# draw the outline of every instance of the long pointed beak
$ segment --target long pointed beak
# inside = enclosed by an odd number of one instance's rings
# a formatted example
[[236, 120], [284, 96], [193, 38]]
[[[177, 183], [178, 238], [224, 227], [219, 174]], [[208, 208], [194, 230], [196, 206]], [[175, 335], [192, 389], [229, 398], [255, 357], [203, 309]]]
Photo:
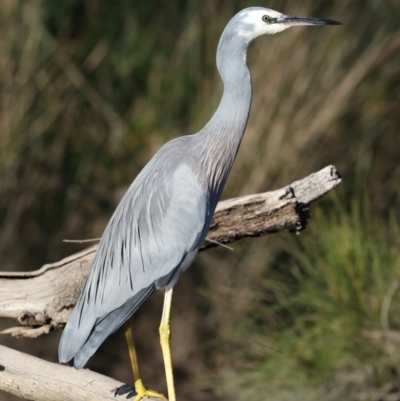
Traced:
[[334, 20], [317, 18], [300, 17], [285, 15], [280, 18], [278, 18], [277, 22], [280, 23], [291, 26], [306, 26], [314, 25], [318, 26], [329, 25], [342, 25], [342, 23]]

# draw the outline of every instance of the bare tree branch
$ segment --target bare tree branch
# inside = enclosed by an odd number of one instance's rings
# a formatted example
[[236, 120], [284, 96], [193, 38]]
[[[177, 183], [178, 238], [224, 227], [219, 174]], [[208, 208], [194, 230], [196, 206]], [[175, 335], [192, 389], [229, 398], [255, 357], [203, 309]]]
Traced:
[[[123, 384], [111, 378], [99, 374], [86, 369], [78, 370], [65, 366], [48, 362], [40, 359], [8, 348], [0, 345], [0, 390], [10, 393], [29, 400], [46, 401], [111, 401], [126, 401], [126, 396], [114, 397], [115, 389]], [[146, 399], [156, 401], [156, 398], [148, 398]]]
[[[47, 264], [37, 271], [20, 273], [0, 273], [0, 317], [15, 318], [22, 326], [5, 330], [1, 333], [9, 333], [14, 336], [35, 337], [47, 333], [51, 330], [63, 327], [68, 318], [82, 287], [91, 262], [97, 249], [97, 245], [52, 264]], [[208, 238], [223, 244], [233, 242], [245, 237], [256, 237], [283, 231], [299, 232], [305, 228], [309, 215], [309, 204], [335, 188], [342, 181], [334, 166], [329, 166], [318, 172], [279, 190], [227, 200], [219, 203], [212, 222]], [[217, 246], [214, 242], [206, 241], [201, 250]]]

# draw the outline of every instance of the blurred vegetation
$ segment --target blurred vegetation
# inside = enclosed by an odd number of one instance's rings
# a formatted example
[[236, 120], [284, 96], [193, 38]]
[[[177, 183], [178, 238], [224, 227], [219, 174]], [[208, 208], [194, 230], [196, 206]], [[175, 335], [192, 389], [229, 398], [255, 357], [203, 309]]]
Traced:
[[[63, 238], [98, 238], [127, 186], [158, 148], [169, 139], [199, 130], [217, 106], [223, 89], [215, 66], [215, 52], [220, 34], [228, 21], [238, 10], [251, 5], [266, 6], [288, 14], [326, 17], [344, 21], [343, 27], [297, 28], [273, 37], [259, 38], [248, 51], [254, 89], [253, 105], [247, 132], [223, 197], [273, 190], [329, 164], [335, 164], [344, 177], [338, 194], [316, 208], [309, 229], [299, 237], [284, 235], [236, 243], [234, 252], [219, 249], [202, 254], [193, 268], [181, 278], [174, 298], [173, 343], [180, 399], [293, 400], [400, 400], [399, 363], [399, 235], [397, 214], [400, 176], [399, 106], [400, 80], [400, 0], [338, 2], [271, 0], [267, 2], [208, 0], [134, 2], [130, 1], [84, 0], [4, 0], [0, 5], [0, 270], [30, 270], [79, 250], [61, 242]], [[147, 357], [143, 371], [159, 390], [163, 377], [160, 355], [155, 353], [160, 298], [155, 298], [137, 318], [137, 340]], [[129, 381], [129, 364], [121, 337], [116, 336], [112, 352], [103, 347], [89, 367]], [[6, 338], [1, 341], [55, 361], [58, 333], [50, 340], [16, 342]], [[154, 340], [148, 335], [154, 325]]]
[[224, 386], [221, 392], [236, 393], [236, 399], [273, 400], [399, 400], [400, 321], [399, 317], [400, 299], [395, 296], [400, 287], [400, 256], [399, 251], [400, 239], [397, 224], [392, 227], [389, 221], [372, 218], [367, 199], [354, 199], [347, 208], [337, 197], [329, 206], [329, 212], [318, 209], [311, 229], [301, 242], [287, 236], [269, 269], [258, 285], [253, 285], [253, 291], [246, 315], [234, 331], [226, 332], [225, 355], [235, 355], [237, 363], [233, 371], [221, 366]]

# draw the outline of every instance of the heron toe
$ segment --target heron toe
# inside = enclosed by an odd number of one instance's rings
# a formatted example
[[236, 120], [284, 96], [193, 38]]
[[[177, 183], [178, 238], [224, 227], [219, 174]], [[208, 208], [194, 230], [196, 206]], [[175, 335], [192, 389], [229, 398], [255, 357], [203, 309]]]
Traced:
[[119, 396], [127, 394], [126, 398], [128, 399], [132, 398], [137, 395], [137, 393], [134, 387], [127, 384], [124, 384], [116, 389], [114, 394], [115, 398], [117, 395]]
[[117, 388], [113, 396], [119, 396], [127, 394], [126, 397], [128, 399], [133, 399], [133, 401], [139, 401], [145, 397], [152, 397], [160, 399], [166, 401], [168, 401], [166, 397], [162, 394], [156, 391], [146, 388], [141, 380], [137, 380], [135, 383], [135, 387], [125, 384]]

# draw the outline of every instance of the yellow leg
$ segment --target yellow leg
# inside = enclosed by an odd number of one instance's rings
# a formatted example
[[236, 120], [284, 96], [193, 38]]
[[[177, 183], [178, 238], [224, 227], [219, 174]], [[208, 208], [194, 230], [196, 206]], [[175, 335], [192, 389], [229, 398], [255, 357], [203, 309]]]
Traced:
[[146, 396], [158, 398], [165, 400], [167, 400], [165, 396], [153, 390], [147, 389], [144, 385], [142, 381], [138, 363], [136, 351], [134, 344], [132, 330], [129, 321], [125, 326], [125, 334], [130, 356], [134, 378], [134, 384], [137, 395], [134, 399], [134, 401], [138, 401]]
[[159, 329], [160, 335], [160, 341], [163, 355], [166, 374], [166, 378], [168, 391], [168, 397], [169, 401], [176, 401], [173, 373], [170, 346], [170, 314], [172, 298], [173, 290], [172, 288], [165, 292], [163, 312], [161, 322]]

